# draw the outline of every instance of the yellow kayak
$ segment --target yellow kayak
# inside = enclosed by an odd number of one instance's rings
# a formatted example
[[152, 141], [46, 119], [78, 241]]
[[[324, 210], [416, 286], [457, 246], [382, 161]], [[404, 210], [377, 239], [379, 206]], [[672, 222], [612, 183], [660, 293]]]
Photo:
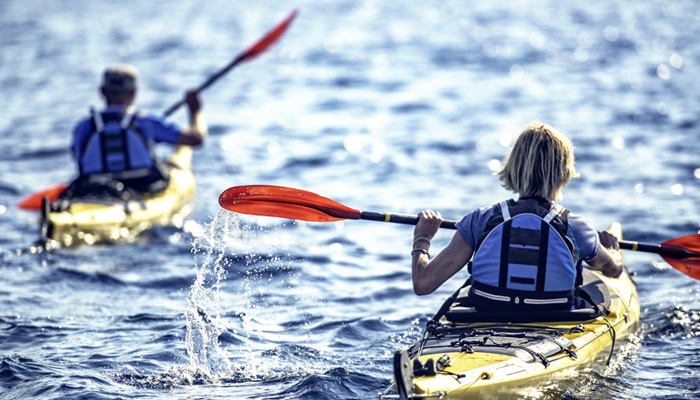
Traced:
[[[627, 271], [619, 278], [607, 278], [597, 271], [584, 268], [582, 289], [591, 307], [577, 310], [529, 313], [517, 312], [479, 312], [469, 305], [467, 298], [458, 296], [439, 320], [430, 322], [422, 339], [407, 350], [397, 351], [394, 358], [395, 394], [380, 394], [381, 398], [492, 399], [558, 399], [575, 390], [590, 372], [603, 370], [615, 351], [619, 349], [627, 336], [637, 328], [640, 310], [636, 287]], [[621, 226], [617, 222], [608, 229], [621, 240]]]
[[169, 171], [168, 186], [162, 191], [155, 194], [148, 194], [126, 201], [115, 197], [93, 198], [83, 198], [71, 200], [69, 205], [56, 212], [45, 206], [41, 221], [43, 237], [49, 242], [63, 246], [71, 246], [79, 244], [92, 244], [100, 242], [113, 242], [130, 241], [144, 231], [161, 226], [172, 226], [181, 227], [193, 210], [192, 202], [196, 185], [191, 166], [192, 148], [187, 146], [178, 146], [166, 164]]

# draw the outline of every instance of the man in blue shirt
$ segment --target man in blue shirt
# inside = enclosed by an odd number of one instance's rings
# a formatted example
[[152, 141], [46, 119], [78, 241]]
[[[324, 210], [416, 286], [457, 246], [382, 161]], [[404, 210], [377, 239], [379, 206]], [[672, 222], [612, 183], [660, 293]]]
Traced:
[[92, 116], [81, 121], [74, 130], [72, 151], [79, 168], [80, 175], [76, 182], [80, 186], [91, 183], [109, 182], [118, 181], [138, 191], [153, 191], [153, 183], [164, 180], [158, 168], [154, 150], [155, 143], [167, 143], [178, 145], [200, 146], [207, 137], [207, 125], [201, 110], [201, 103], [197, 90], [191, 90], [186, 93], [185, 101], [189, 109], [190, 125], [182, 128], [160, 116], [138, 112], [132, 107], [138, 86], [138, 71], [134, 67], [127, 65], [114, 65], [105, 70], [101, 87], [101, 92], [106, 102], [106, 109], [101, 112], [92, 112]]

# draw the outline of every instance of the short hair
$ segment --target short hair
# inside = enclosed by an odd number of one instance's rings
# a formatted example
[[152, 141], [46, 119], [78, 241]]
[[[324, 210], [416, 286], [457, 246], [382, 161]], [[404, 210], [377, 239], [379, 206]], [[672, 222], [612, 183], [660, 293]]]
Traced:
[[117, 95], [130, 93], [138, 87], [138, 71], [134, 66], [123, 64], [118, 64], [110, 66], [106, 69], [103, 75], [102, 88], [104, 92], [113, 95]]
[[535, 121], [528, 124], [518, 137], [506, 158], [502, 169], [496, 173], [502, 182], [503, 187], [516, 193], [523, 197], [540, 197], [552, 201], [562, 199], [562, 191], [572, 178], [581, 176], [576, 172], [574, 165], [574, 147], [570, 139], [549, 125]]

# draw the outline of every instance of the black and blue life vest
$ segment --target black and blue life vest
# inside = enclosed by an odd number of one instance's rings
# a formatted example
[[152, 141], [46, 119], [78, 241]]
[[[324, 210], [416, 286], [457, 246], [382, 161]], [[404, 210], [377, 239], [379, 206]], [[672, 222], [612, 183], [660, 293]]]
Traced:
[[517, 203], [513, 200], [504, 201], [494, 206], [491, 216], [480, 236], [475, 254], [470, 266], [472, 285], [469, 295], [476, 306], [483, 309], [569, 309], [575, 304], [576, 288], [580, 283], [580, 263], [575, 261], [573, 242], [567, 237], [568, 225], [568, 211], [561, 206], [542, 199], [528, 198], [524, 203]]
[[123, 114], [92, 112], [93, 131], [87, 138], [83, 144], [78, 163], [81, 176], [102, 176], [117, 180], [141, 178], [149, 176], [154, 166], [155, 158], [152, 145], [139, 128], [135, 122], [135, 113], [133, 107], [128, 107]]

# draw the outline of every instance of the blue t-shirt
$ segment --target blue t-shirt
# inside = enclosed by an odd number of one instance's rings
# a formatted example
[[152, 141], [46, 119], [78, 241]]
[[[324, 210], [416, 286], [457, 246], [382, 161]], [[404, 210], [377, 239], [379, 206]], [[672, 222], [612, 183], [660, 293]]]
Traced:
[[[572, 241], [574, 245], [574, 259], [579, 260], [590, 261], [598, 255], [600, 243], [597, 231], [588, 224], [582, 217], [572, 213], [568, 213], [568, 230], [567, 235]], [[493, 207], [483, 207], [473, 211], [461, 219], [455, 226], [470, 247], [475, 250], [478, 243], [479, 236], [484, 229], [493, 211]]]
[[[175, 144], [180, 136], [181, 129], [177, 124], [173, 123], [158, 115], [152, 115], [137, 113], [135, 119], [136, 124], [149, 142]], [[72, 152], [76, 160], [80, 161], [82, 157], [81, 153], [85, 142], [93, 132], [92, 123], [92, 116], [83, 120], [76, 126], [73, 136]], [[124, 111], [124, 107], [116, 107], [112, 106], [104, 110], [104, 114], [121, 115]]]

